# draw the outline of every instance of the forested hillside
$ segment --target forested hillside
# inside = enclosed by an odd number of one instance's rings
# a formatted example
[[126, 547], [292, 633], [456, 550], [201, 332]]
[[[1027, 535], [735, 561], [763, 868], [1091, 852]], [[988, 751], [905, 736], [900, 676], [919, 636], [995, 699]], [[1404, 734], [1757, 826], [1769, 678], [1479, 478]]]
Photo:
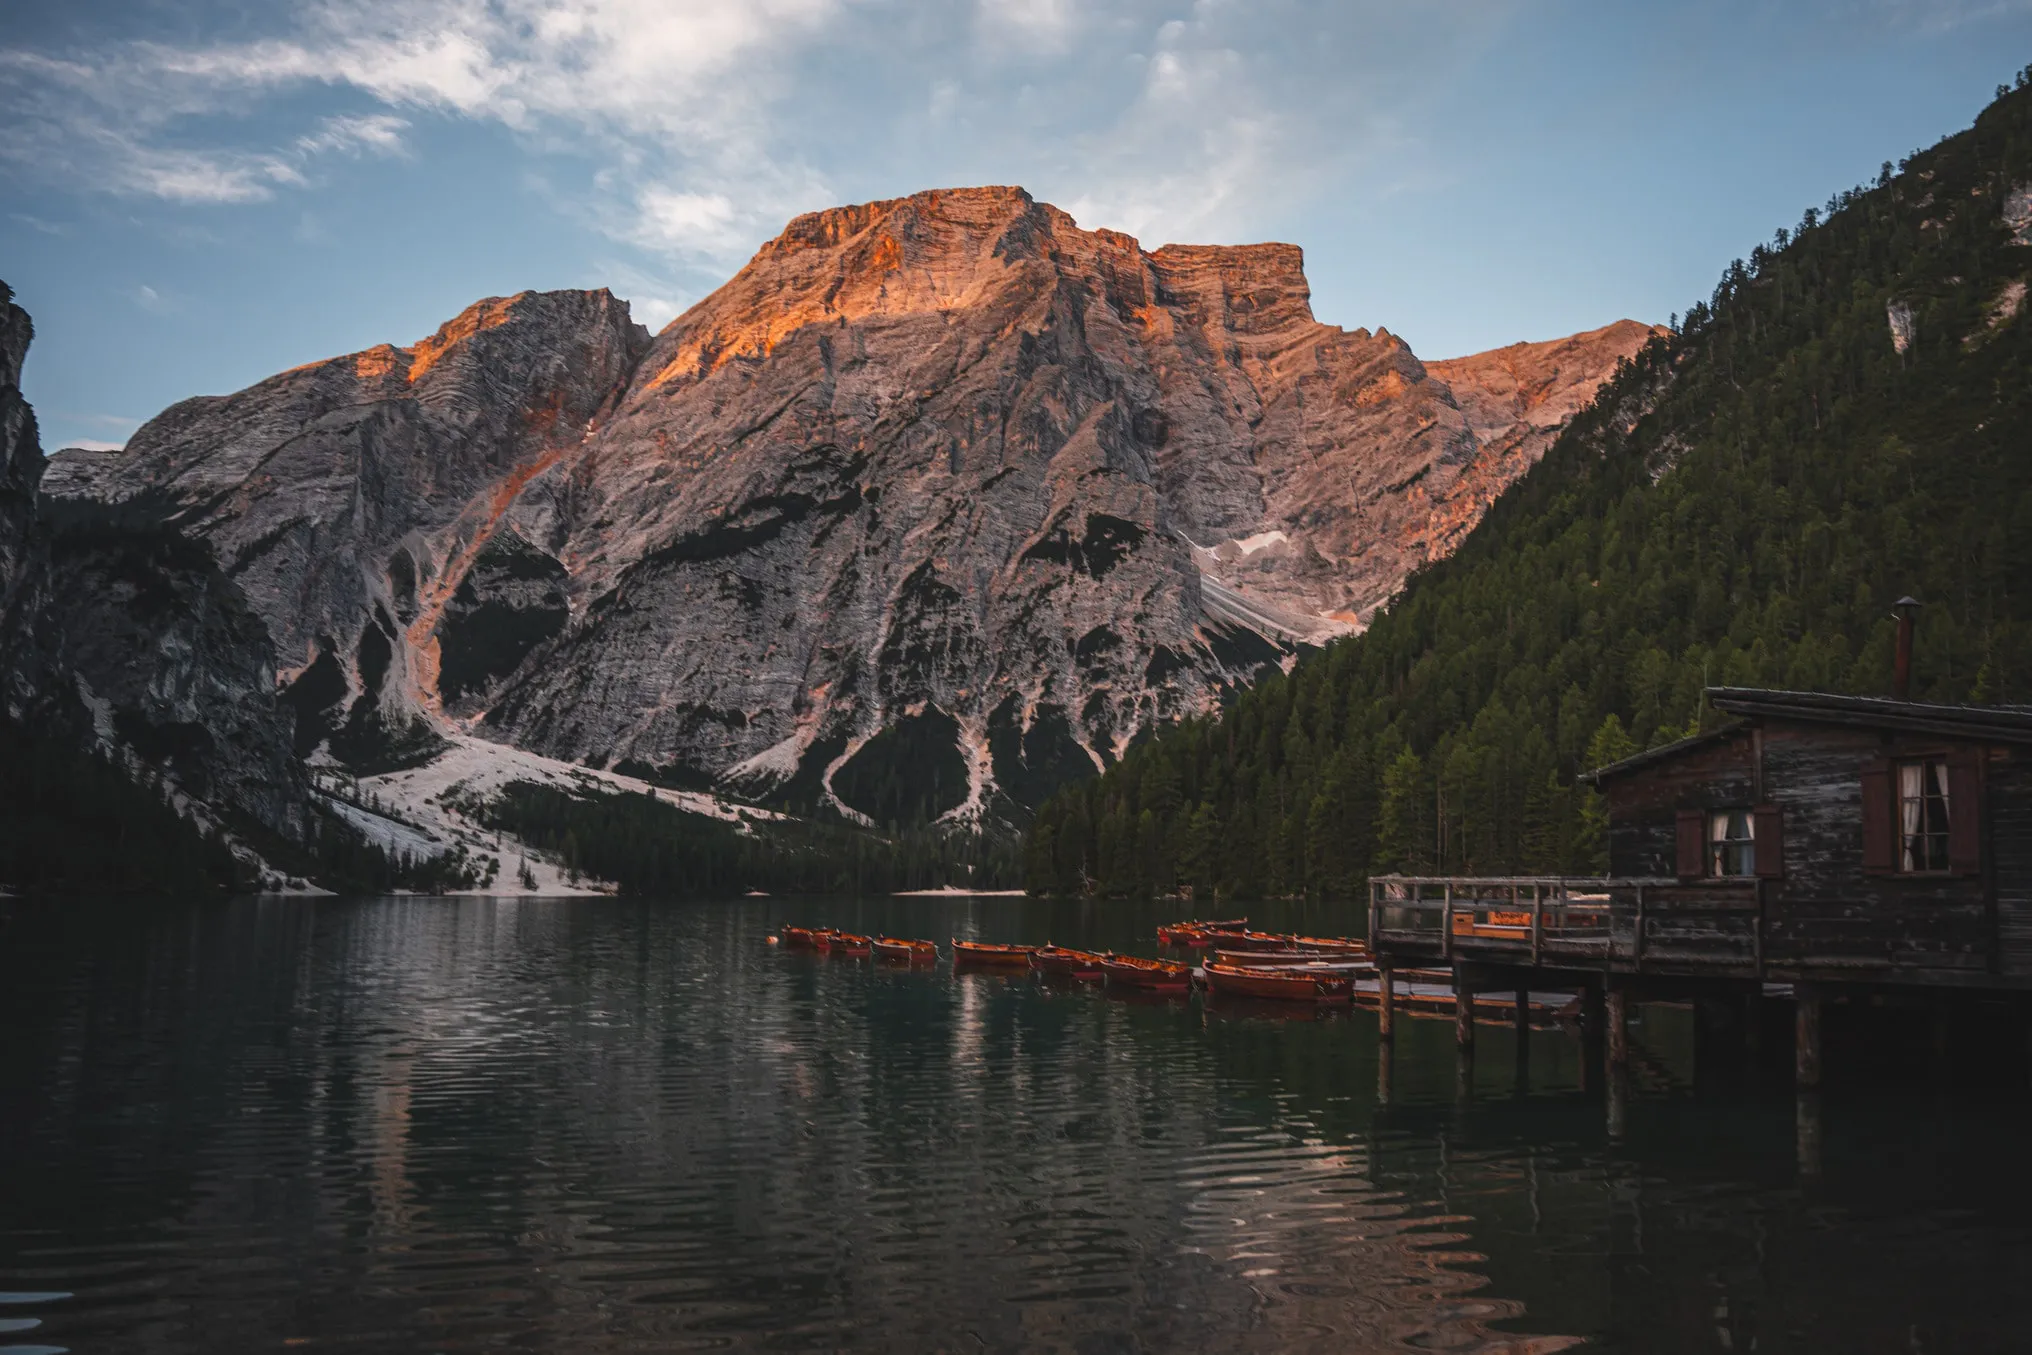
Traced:
[[1933, 700], [2032, 701], [2032, 334], [2021, 312], [2032, 267], [2032, 93], [2023, 74], [1966, 130], [1839, 196], [1729, 267], [1714, 292], [1625, 368], [1454, 556], [1419, 573], [1374, 626], [1242, 695], [1223, 716], [1177, 726], [1041, 808], [1025, 850], [1033, 890], [1135, 894], [1191, 887], [1197, 895], [1356, 894], [1372, 870], [1586, 871], [1604, 864], [1600, 809], [1578, 772], [1701, 728], [1705, 684], [1767, 685], [1842, 692], [1885, 691], [1891, 667], [1889, 604], [1906, 592], [1925, 600], [1913, 694]]
[[1020, 868], [1013, 840], [984, 833], [966, 834], [920, 824], [882, 835], [810, 819], [752, 819], [743, 826], [682, 811], [647, 794], [579, 795], [529, 782], [516, 782], [494, 796], [461, 806], [476, 819], [556, 857], [574, 877], [582, 874], [616, 883], [624, 893], [683, 898], [724, 897], [754, 890], [769, 893], [882, 893], [960, 885], [981, 889], [1006, 889], [1019, 885]]

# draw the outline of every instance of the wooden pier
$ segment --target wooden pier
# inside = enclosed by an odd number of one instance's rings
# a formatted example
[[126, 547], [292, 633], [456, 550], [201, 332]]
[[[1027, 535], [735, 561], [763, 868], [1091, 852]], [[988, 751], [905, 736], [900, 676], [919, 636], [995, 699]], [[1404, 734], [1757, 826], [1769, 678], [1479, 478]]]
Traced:
[[2015, 1025], [2021, 1050], [2032, 1012], [2032, 708], [1954, 706], [1809, 693], [1713, 688], [1708, 701], [1735, 722], [1592, 773], [1608, 804], [1610, 876], [1385, 875], [1370, 880], [1368, 940], [1379, 971], [1384, 1039], [1393, 1028], [1391, 973], [1442, 966], [1453, 972], [1459, 1049], [1472, 1055], [1477, 992], [1573, 991], [1581, 998], [1583, 1032], [1598, 1043], [1612, 1098], [1629, 1062], [1629, 1008], [1651, 1000], [1692, 1001], [1753, 1042], [1762, 1022], [1746, 1018], [1774, 999], [1792, 1003], [1795, 1080], [1804, 1094], [1822, 1083], [1824, 1007], [1845, 1002], [1896, 1006], [1933, 1025], [1940, 1054], [1955, 1013], [1980, 1012], [1985, 1022]]

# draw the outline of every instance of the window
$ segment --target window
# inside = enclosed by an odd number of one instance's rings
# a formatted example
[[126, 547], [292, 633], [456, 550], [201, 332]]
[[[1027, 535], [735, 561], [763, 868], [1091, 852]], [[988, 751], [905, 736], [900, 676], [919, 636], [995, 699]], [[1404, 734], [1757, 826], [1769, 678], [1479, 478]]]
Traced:
[[1902, 872], [1944, 872], [1950, 870], [1950, 785], [1948, 764], [1941, 759], [1899, 763], [1897, 767], [1899, 848], [1898, 869]]
[[1729, 809], [1710, 812], [1708, 816], [1707, 851], [1707, 874], [1720, 877], [1747, 877], [1755, 874], [1755, 817], [1749, 809]]

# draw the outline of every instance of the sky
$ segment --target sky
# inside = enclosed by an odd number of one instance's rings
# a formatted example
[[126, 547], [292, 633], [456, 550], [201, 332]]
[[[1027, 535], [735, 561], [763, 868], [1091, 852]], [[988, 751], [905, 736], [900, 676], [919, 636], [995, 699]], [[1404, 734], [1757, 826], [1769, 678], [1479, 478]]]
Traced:
[[1430, 359], [1575, 332], [1625, 317], [1660, 323], [1709, 293], [1724, 266], [1835, 193], [1964, 125], [2032, 56], [2032, 0], [1787, 0], [1784, 4], [1646, 0], [273, 0], [0, 1], [0, 272], [38, 328], [24, 380], [47, 446], [114, 446], [175, 400], [234, 391], [290, 366], [383, 343], [412, 344], [476, 299], [533, 288], [610, 287], [654, 330], [709, 293], [798, 212], [940, 187], [1015, 182], [1076, 217], [1159, 244], [1287, 240], [1304, 247], [1317, 317], [1347, 327], [1389, 328]]

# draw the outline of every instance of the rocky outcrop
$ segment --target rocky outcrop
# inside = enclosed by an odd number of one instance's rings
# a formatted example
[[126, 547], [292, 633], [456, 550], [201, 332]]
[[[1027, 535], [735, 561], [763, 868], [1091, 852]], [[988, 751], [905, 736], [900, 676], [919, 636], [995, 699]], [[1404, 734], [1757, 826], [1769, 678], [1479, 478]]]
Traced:
[[429, 731], [461, 725], [546, 755], [801, 804], [825, 803], [868, 821], [987, 812], [1004, 796], [1023, 804], [1110, 761], [1151, 724], [1202, 711], [1308, 643], [1356, 628], [1417, 565], [1446, 552], [1648, 330], [1635, 324], [1430, 366], [1388, 331], [1342, 331], [1312, 318], [1300, 251], [1291, 245], [1144, 248], [1006, 187], [920, 194], [799, 217], [727, 284], [650, 340], [606, 292], [531, 294], [480, 304], [413, 349], [382, 348], [289, 372], [234, 396], [185, 402], [155, 419], [120, 453], [60, 453], [44, 491], [58, 508], [160, 524], [207, 546], [276, 644], [299, 749], [366, 766], [423, 754]]
[[0, 616], [4, 614], [27, 552], [37, 487], [44, 467], [34, 415], [20, 388], [22, 369], [34, 330], [28, 313], [13, 303], [11, 289], [0, 282]]
[[1602, 328], [1551, 341], [1520, 343], [1467, 357], [1427, 363], [1427, 373], [1447, 384], [1479, 444], [1476, 455], [1445, 502], [1435, 507], [1416, 543], [1428, 562], [1449, 555], [1498, 496], [1541, 458], [1569, 421], [1588, 405], [1619, 364], [1668, 330], [1623, 319]]
[[273, 659], [265, 626], [205, 547], [139, 509], [130, 495], [122, 507], [82, 502], [49, 513], [38, 499], [38, 482], [45, 478], [32, 414], [18, 392], [19, 374], [32, 328], [23, 312], [9, 304], [0, 318], [0, 435], [6, 443], [0, 478], [0, 691], [7, 716], [35, 732], [112, 754], [132, 771], [158, 776], [180, 794], [190, 812], [215, 824], [252, 821], [293, 837], [301, 833], [306, 789], [302, 771], [289, 754], [290, 716], [276, 701]]
[[[601, 291], [535, 294], [482, 301], [412, 348], [383, 347], [285, 372], [235, 395], [187, 400], [149, 421], [121, 452], [63, 452], [54, 458], [43, 491], [58, 515], [75, 506], [165, 527], [207, 546], [268, 628], [305, 747], [330, 737], [364, 770], [429, 751], [428, 716], [440, 699], [441, 624], [462, 637], [460, 593], [477, 563], [505, 552], [555, 549], [567, 516], [542, 472], [581, 447], [599, 409], [618, 391], [649, 339], [620, 302]], [[461, 648], [455, 692], [470, 697], [499, 676], [499, 649], [486, 646], [476, 669], [471, 645]]]
[[[798, 219], [732, 281], [661, 334], [604, 429], [568, 475], [580, 510], [562, 554], [583, 605], [568, 631], [486, 716], [496, 730], [562, 757], [618, 758], [678, 776], [790, 785], [882, 820], [888, 802], [871, 790], [907, 767], [946, 788], [936, 811], [977, 805], [997, 785], [1025, 797], [1110, 760], [1151, 723], [1205, 710], [1293, 647], [1349, 629], [1470, 523], [1540, 452], [1553, 429], [1648, 331], [1633, 324], [1460, 369], [1479, 402], [1466, 409], [1396, 336], [1323, 326], [1312, 317], [1300, 250], [1286, 245], [1145, 250], [1126, 235], [1085, 229], [1017, 189], [980, 189], [826, 211]], [[1507, 370], [1518, 415], [1486, 426]]]

